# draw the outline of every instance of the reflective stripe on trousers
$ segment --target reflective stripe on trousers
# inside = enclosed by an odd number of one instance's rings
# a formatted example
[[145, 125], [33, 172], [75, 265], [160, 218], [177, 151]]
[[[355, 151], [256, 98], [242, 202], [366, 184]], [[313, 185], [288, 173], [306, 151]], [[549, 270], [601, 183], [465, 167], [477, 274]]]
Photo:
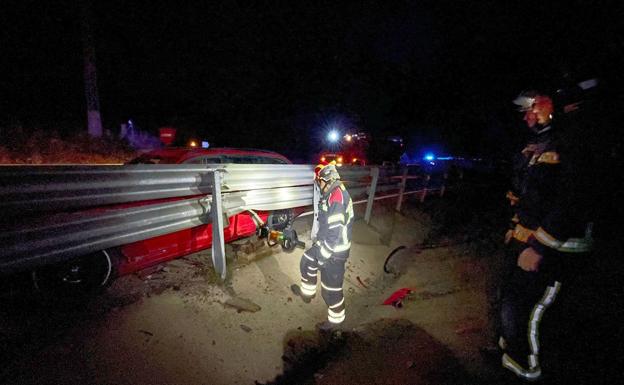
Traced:
[[318, 271], [319, 267], [316, 259], [318, 251], [318, 247], [312, 247], [304, 252], [301, 258], [300, 262], [301, 284], [300, 286], [302, 294], [310, 297], [316, 294]]
[[345, 320], [346, 314], [343, 291], [342, 289], [345, 271], [345, 266], [346, 260], [332, 258], [321, 267], [321, 292], [324, 300], [328, 307], [328, 322], [335, 324], [340, 324]]
[[513, 372], [520, 377], [530, 381], [539, 379], [541, 376], [541, 370], [539, 362], [540, 343], [539, 338], [539, 329], [540, 323], [547, 308], [553, 304], [560, 289], [562, 283], [555, 281], [552, 286], [547, 286], [543, 295], [533, 308], [530, 314], [528, 325], [527, 336], [530, 352], [527, 358], [528, 367], [525, 367], [519, 363], [506, 352], [502, 358], [502, 365]]
[[335, 324], [343, 322], [346, 316], [344, 299], [342, 287], [344, 278], [346, 258], [348, 257], [348, 252], [338, 254], [328, 260], [322, 266], [317, 263], [319, 258], [323, 259], [319, 246], [316, 245], [305, 251], [300, 262], [301, 284], [302, 295], [311, 296], [315, 295], [318, 281], [318, 274], [320, 274], [321, 280], [321, 293], [324, 300], [328, 307], [328, 321]]

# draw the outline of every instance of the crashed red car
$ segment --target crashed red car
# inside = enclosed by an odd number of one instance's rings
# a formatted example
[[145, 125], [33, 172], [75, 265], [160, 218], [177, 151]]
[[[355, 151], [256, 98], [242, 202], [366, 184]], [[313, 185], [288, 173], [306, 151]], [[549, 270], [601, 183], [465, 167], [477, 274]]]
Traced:
[[[107, 285], [114, 277], [129, 274], [145, 268], [208, 248], [212, 247], [212, 224], [207, 224], [105, 250], [80, 258], [43, 268], [33, 273], [35, 284], [39, 289], [51, 289], [72, 290], [91, 289]], [[259, 150], [226, 148], [205, 149], [201, 148], [165, 148], [147, 152], [128, 163], [133, 164], [211, 164], [230, 163], [253, 164], [291, 164], [287, 158], [275, 152]], [[238, 239], [256, 234], [257, 227], [250, 213], [245, 212], [229, 217], [229, 225], [224, 230], [224, 239], [226, 243]], [[282, 230], [294, 220], [295, 210], [279, 210], [271, 212], [257, 212], [258, 216], [273, 229]], [[129, 206], [145, 204], [145, 202], [136, 202]]]

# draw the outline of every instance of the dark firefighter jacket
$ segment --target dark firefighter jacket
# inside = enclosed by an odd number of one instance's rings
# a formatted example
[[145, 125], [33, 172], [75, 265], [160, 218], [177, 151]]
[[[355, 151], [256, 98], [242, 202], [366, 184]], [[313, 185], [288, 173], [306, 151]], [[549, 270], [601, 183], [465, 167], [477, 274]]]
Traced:
[[552, 125], [540, 131], [517, 156], [514, 162], [514, 176], [512, 182], [512, 189], [507, 195], [511, 202], [514, 213], [512, 236], [522, 242], [526, 242], [542, 254], [545, 248], [551, 248], [561, 252], [588, 252], [591, 248], [591, 227], [584, 186], [580, 186], [586, 179], [579, 175], [578, 163], [579, 159], [572, 159], [579, 153], [567, 152], [559, 135]]
[[318, 232], [316, 236], [316, 244], [320, 249], [321, 256], [326, 260], [330, 258], [343, 259], [348, 258], [351, 242], [352, 230], [354, 217], [352, 201], [348, 192], [340, 181], [334, 181], [322, 196], [319, 202], [318, 214]]

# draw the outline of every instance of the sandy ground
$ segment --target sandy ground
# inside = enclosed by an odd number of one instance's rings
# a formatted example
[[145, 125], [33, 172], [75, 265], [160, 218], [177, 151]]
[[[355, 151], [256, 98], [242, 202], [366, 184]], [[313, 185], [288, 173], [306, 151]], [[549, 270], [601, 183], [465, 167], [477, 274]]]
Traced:
[[[402, 214], [394, 213], [390, 206], [376, 205], [373, 221], [368, 226], [359, 215], [354, 227], [354, 240], [344, 285], [348, 317], [340, 332], [329, 334], [318, 331], [314, 326], [326, 318], [326, 308], [319, 294], [309, 305], [292, 295], [288, 286], [299, 281], [299, 249], [289, 255], [251, 238], [228, 245], [229, 277], [225, 283], [217, 282], [209, 265], [210, 251], [193, 254], [135, 275], [120, 278], [103, 294], [87, 303], [60, 310], [37, 305], [17, 316], [2, 318], [6, 349], [0, 382], [10, 384], [213, 384], [296, 383], [338, 384], [342, 383], [411, 384], [482, 383], [489, 377], [477, 352], [488, 340], [487, 261], [474, 255], [466, 244], [428, 249], [419, 248], [430, 226], [428, 218], [408, 204]], [[401, 287], [414, 289], [399, 308], [381, 305], [385, 299]], [[295, 220], [295, 227], [309, 246], [310, 217]], [[394, 274], [385, 273], [383, 267], [386, 256], [399, 245], [407, 247], [395, 254], [388, 265]]]

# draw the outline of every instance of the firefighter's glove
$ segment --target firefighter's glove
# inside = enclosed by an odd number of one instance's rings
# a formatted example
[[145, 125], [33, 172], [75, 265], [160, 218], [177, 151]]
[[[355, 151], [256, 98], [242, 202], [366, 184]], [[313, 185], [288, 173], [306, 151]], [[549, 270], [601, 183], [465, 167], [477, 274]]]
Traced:
[[525, 271], [530, 272], [537, 272], [541, 263], [543, 256], [534, 249], [532, 247], [528, 247], [521, 252], [519, 256], [517, 261], [517, 265]]

